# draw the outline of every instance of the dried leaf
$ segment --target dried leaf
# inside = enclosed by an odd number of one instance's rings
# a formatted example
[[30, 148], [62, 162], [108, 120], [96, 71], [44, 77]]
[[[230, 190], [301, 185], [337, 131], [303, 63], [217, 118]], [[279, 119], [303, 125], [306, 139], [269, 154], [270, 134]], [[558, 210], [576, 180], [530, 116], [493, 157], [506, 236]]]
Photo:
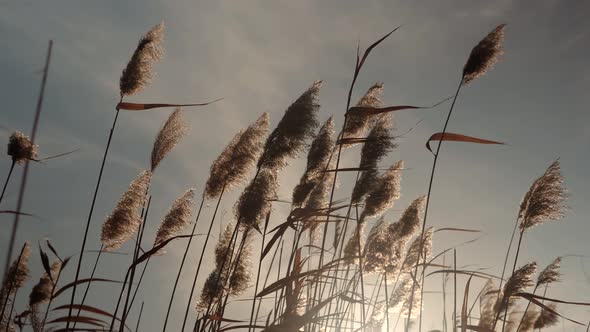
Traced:
[[223, 99], [224, 98], [220, 98], [209, 102], [202, 103], [182, 104], [158, 103], [141, 103], [119, 102], [115, 107], [120, 110], [137, 111], [141, 111], [148, 110], [156, 108], [181, 107], [200, 106], [204, 106], [212, 104]]
[[465, 142], [483, 144], [498, 144], [502, 145], [506, 143], [477, 138], [459, 134], [446, 132], [445, 134], [439, 132], [432, 135], [428, 140], [426, 144], [426, 147], [432, 154], [433, 152], [430, 146], [430, 141], [450, 141]]

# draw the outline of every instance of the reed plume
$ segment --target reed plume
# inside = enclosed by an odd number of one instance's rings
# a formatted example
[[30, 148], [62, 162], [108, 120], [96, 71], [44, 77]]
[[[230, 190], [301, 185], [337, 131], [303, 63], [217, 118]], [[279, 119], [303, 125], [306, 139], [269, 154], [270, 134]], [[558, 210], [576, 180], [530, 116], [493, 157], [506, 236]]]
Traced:
[[540, 316], [540, 312], [533, 308], [532, 309], [526, 310], [521, 320], [520, 324], [520, 328], [517, 328], [517, 331], [527, 332], [532, 331], [535, 323], [538, 319]]
[[46, 272], [44, 272], [39, 281], [33, 288], [29, 296], [29, 306], [32, 308], [38, 305], [46, 303], [51, 299], [52, 293], [54, 287], [54, 283], [60, 270], [62, 265], [60, 261], [56, 261], [51, 265], [50, 270], [51, 276]]
[[392, 116], [389, 114], [385, 114], [378, 119], [374, 124], [366, 139], [362, 149], [359, 167], [362, 172], [358, 180], [355, 184], [352, 194], [351, 201], [354, 204], [359, 203], [375, 186], [377, 182], [378, 172], [377, 173], [378, 164], [383, 157], [387, 155], [396, 145], [391, 134], [392, 124]]
[[563, 217], [565, 208], [564, 202], [567, 197], [566, 190], [563, 184], [563, 180], [559, 160], [555, 160], [548, 168], [542, 176], [535, 180], [522, 200], [518, 216], [520, 221], [519, 227], [523, 233], [530, 228], [548, 221], [558, 220]]
[[368, 217], [374, 217], [383, 214], [385, 211], [393, 206], [394, 201], [400, 197], [400, 189], [401, 171], [403, 167], [403, 161], [400, 160], [393, 165], [380, 177], [378, 182], [374, 188], [369, 193], [365, 201], [365, 207], [361, 215], [360, 219], [363, 220]]
[[[421, 286], [419, 282], [415, 282], [413, 289], [413, 294], [408, 294], [404, 301], [402, 305], [401, 312], [402, 317], [409, 317], [411, 311], [419, 311], [422, 304], [422, 295]], [[412, 291], [412, 287], [409, 287], [408, 291], [411, 293]]]
[[[363, 112], [355, 112], [347, 115], [346, 123], [342, 135], [341, 133], [341, 138], [348, 138], [360, 136], [364, 133], [370, 121], [370, 116]], [[383, 83], [377, 82], [369, 88], [363, 97], [356, 104], [357, 107], [378, 107], [382, 106], [382, 100], [379, 98], [383, 91]]]
[[[410, 273], [412, 268], [417, 264], [418, 264], [420, 259], [425, 257], [428, 258], [432, 251], [432, 242], [434, 230], [430, 226], [424, 233], [423, 241], [419, 236], [414, 239], [410, 245], [403, 263], [402, 269], [402, 273]], [[422, 250], [419, 249], [422, 242]]]
[[463, 84], [468, 84], [475, 79], [483, 75], [493, 67], [503, 53], [502, 45], [504, 37], [504, 32], [505, 24], [501, 24], [493, 30], [473, 48], [467, 61], [463, 69]]
[[28, 160], [34, 160], [37, 156], [37, 152], [38, 146], [32, 143], [31, 139], [26, 135], [19, 131], [15, 131], [10, 136], [8, 145], [7, 154], [12, 158], [13, 162], [20, 164]]
[[150, 181], [152, 173], [149, 171], [142, 171], [131, 183], [128, 189], [121, 198], [112, 212], [103, 223], [101, 235], [101, 241], [104, 246], [104, 250], [108, 251], [117, 249], [133, 235], [141, 223], [141, 217], [138, 210], [143, 206], [145, 199], [145, 194]]
[[28, 242], [25, 242], [18, 257], [13, 262], [6, 273], [2, 286], [0, 289], [0, 306], [4, 305], [5, 301], [20, 288], [23, 287], [26, 281], [29, 277], [30, 271], [28, 265], [30, 254], [30, 246]]
[[322, 82], [318, 80], [293, 103], [289, 106], [284, 115], [266, 141], [262, 155], [258, 162], [258, 168], [279, 169], [287, 165], [286, 159], [296, 157], [298, 153], [302, 150], [305, 144], [305, 140], [313, 136], [314, 130], [318, 125], [316, 116], [320, 106], [317, 102], [318, 95]]
[[126, 67], [122, 72], [120, 79], [120, 92], [121, 96], [127, 96], [132, 95], [144, 89], [150, 82], [153, 76], [153, 64], [162, 58], [164, 49], [160, 46], [164, 36], [164, 23], [162, 22], [150, 29], [140, 40], [133, 54]]
[[520, 307], [516, 307], [512, 309], [511, 309], [510, 313], [509, 313], [504, 321], [504, 325], [502, 329], [503, 332], [516, 332], [517, 327], [519, 323], [522, 310]]
[[159, 164], [166, 156], [179, 142], [188, 132], [188, 127], [184, 118], [182, 108], [177, 108], [169, 117], [160, 130], [153, 145], [151, 156], [151, 172], [153, 172]]
[[239, 226], [245, 229], [254, 228], [260, 232], [259, 223], [265, 218], [271, 207], [271, 200], [276, 198], [276, 193], [278, 185], [277, 178], [277, 172], [273, 169], [261, 169], [259, 173], [250, 183], [245, 189], [234, 207], [235, 215]]
[[404, 276], [401, 280], [400, 284], [397, 287], [394, 291], [392, 295], [389, 299], [388, 307], [392, 309], [392, 310], [401, 309], [400, 305], [407, 301], [412, 287], [412, 279], [408, 277]]
[[561, 274], [559, 270], [561, 266], [561, 257], [558, 257], [544, 269], [538, 275], [535, 287], [539, 288], [538, 287], [551, 284], [551, 283], [559, 281]]
[[332, 138], [334, 131], [334, 123], [331, 116], [323, 125], [314, 139], [308, 152], [306, 169], [298, 185], [294, 188], [293, 193], [292, 202], [293, 206], [297, 207], [301, 206], [308, 196], [316, 186], [323, 182], [327, 174], [322, 172], [326, 169], [331, 158], [331, 154], [334, 148], [334, 142]]
[[344, 249], [343, 253], [345, 258], [344, 262], [348, 264], [359, 264], [359, 253], [363, 251], [365, 234], [364, 233], [365, 223], [357, 223], [355, 229], [353, 233], [349, 239]]
[[383, 304], [381, 303], [377, 303], [374, 307], [373, 311], [369, 319], [366, 324], [369, 331], [374, 332], [381, 332], [382, 330], [385, 318], [385, 309]]
[[212, 164], [210, 170], [210, 174], [205, 186], [204, 194], [206, 198], [210, 199], [218, 197], [222, 193], [224, 186], [228, 189], [244, 182], [247, 174], [255, 164], [261, 153], [264, 139], [267, 133], [269, 125], [269, 115], [265, 112], [251, 125], [237, 133], [227, 146]]
[[479, 319], [478, 326], [484, 329], [492, 330], [494, 324], [495, 314], [494, 308], [497, 298], [497, 293], [498, 291], [494, 285], [493, 281], [490, 278], [486, 283], [483, 289], [479, 300], [480, 304], [480, 315]]
[[525, 265], [515, 271], [507, 281], [504, 286], [501, 298], [497, 302], [494, 309], [497, 315], [511, 308], [514, 303], [512, 296], [517, 293], [524, 291], [528, 287], [535, 285], [532, 278], [536, 271], [537, 266], [535, 262], [533, 262]]
[[[194, 189], [189, 189], [174, 201], [168, 212], [162, 221], [155, 238], [154, 247], [162, 242], [180, 234], [185, 227], [185, 226], [189, 224], [192, 213], [193, 200], [194, 196]], [[162, 254], [166, 252], [162, 249], [160, 249], [157, 254]]]
[[534, 323], [534, 329], [540, 329], [547, 328], [558, 323], [559, 317], [556, 312], [557, 303], [550, 303], [546, 305], [550, 310], [542, 309], [537, 319]]
[[242, 294], [249, 286], [251, 278], [251, 265], [252, 247], [247, 238], [241, 251], [237, 255], [237, 262], [232, 262], [233, 268], [230, 274], [229, 278], [228, 291], [230, 295], [234, 296], [238, 296]]

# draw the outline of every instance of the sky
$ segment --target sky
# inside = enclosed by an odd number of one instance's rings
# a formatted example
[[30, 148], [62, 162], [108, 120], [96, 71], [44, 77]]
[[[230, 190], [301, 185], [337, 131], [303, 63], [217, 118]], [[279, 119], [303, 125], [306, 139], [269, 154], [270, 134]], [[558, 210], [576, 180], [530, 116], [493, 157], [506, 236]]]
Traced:
[[[166, 159], [155, 173], [151, 189], [153, 200], [145, 239], [152, 239], [171, 202], [186, 189], [193, 187], [201, 193], [211, 163], [232, 136], [267, 111], [274, 127], [289, 104], [317, 79], [325, 81], [319, 96], [321, 121], [333, 115], [338, 128], [342, 125], [357, 43], [364, 47], [397, 26], [404, 25], [372, 53], [359, 78], [353, 96], [354, 101], [374, 82], [385, 82], [384, 104], [428, 106], [452, 94], [460, 80], [461, 70], [472, 47], [496, 25], [506, 23], [505, 55], [492, 71], [461, 90], [449, 131], [505, 142], [504, 146], [485, 146], [454, 143], [443, 145], [433, 191], [428, 223], [433, 226], [478, 229], [483, 237], [457, 251], [459, 265], [499, 271], [521, 199], [533, 180], [559, 157], [569, 192], [568, 210], [562, 222], [541, 225], [526, 234], [519, 262], [537, 261], [542, 268], [558, 256], [564, 256], [562, 281], [551, 288], [548, 295], [566, 300], [590, 302], [590, 250], [587, 243], [590, 190], [588, 184], [590, 130], [588, 108], [590, 22], [586, 19], [590, 4], [583, 0], [489, 1], [453, 0], [444, 1], [338, 0], [265, 1], [251, 0], [185, 1], [26, 1], [0, 0], [0, 38], [4, 45], [0, 57], [0, 140], [7, 142], [11, 132], [19, 130], [30, 133], [48, 39], [55, 42], [37, 143], [42, 157], [79, 149], [76, 153], [41, 164], [32, 164], [23, 210], [39, 217], [22, 219], [16, 244], [49, 238], [64, 256], [78, 252], [102, 154], [118, 97], [118, 79], [140, 36], [160, 20], [166, 22], [165, 58], [155, 66], [157, 74], [152, 84], [129, 102], [203, 102], [222, 97], [222, 102], [185, 112], [192, 131]], [[90, 230], [89, 248], [99, 249], [100, 225], [137, 173], [147, 167], [153, 139], [170, 110], [120, 114]], [[386, 215], [393, 222], [413, 199], [426, 192], [432, 156], [423, 146], [430, 135], [441, 129], [449, 103], [434, 109], [400, 112], [395, 115], [399, 146], [383, 163], [385, 167], [402, 158], [408, 169], [402, 176], [402, 197]], [[166, 256], [156, 258], [148, 270], [140, 300], [145, 301], [142, 331], [160, 328], [184, 243], [174, 243]], [[440, 278], [427, 281], [424, 320], [426, 329], [440, 329]], [[197, 256], [193, 251], [178, 294], [170, 331], [178, 330]], [[305, 164], [304, 154], [281, 173], [280, 198], [288, 200]], [[97, 273], [102, 277], [122, 279], [130, 256], [107, 255]], [[105, 284], [92, 287], [90, 304], [111, 309], [118, 288]], [[443, 233], [434, 239], [435, 252], [472, 239], [474, 235]], [[11, 209], [15, 206], [22, 166], [16, 169], [1, 209]], [[223, 199], [218, 224], [230, 222], [237, 189]], [[559, 312], [582, 322], [588, 321], [589, 309], [562, 305]], [[12, 216], [1, 214], [0, 251], [5, 253]], [[344, 175], [335, 199], [345, 199], [349, 194], [350, 178]], [[343, 164], [352, 168], [358, 161], [358, 149], [344, 154]], [[40, 260], [36, 252], [32, 258], [33, 282], [41, 275]], [[554, 331], [584, 331], [583, 327], [561, 322]], [[275, 224], [288, 213], [288, 206], [274, 206]], [[228, 314], [236, 319], [247, 316], [238, 302]], [[8, 173], [10, 158], [0, 158], [0, 179]], [[214, 202], [208, 202], [203, 216], [211, 217]], [[213, 263], [206, 260], [204, 269], [209, 272]], [[89, 275], [89, 260], [81, 274]], [[73, 263], [67, 276], [73, 278]], [[26, 306], [25, 296], [18, 303]]]

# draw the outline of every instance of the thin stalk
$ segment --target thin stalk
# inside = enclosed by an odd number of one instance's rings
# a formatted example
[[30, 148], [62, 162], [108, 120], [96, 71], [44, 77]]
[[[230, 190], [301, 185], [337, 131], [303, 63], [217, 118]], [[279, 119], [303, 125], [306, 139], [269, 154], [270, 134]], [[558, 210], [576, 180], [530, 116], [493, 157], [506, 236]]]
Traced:
[[[26, 160], [21, 180], [17, 203], [16, 211], [13, 222], [6, 258], [4, 271], [3, 284], [9, 269], [10, 263], [15, 243], [18, 226], [20, 218], [20, 213], [22, 208], [29, 170], [30, 162]], [[43, 79], [42, 77], [40, 92], [38, 97], [31, 135], [31, 144], [34, 144], [37, 132], [44, 96], [52, 50], [53, 42], [51, 39], [48, 46], [44, 70], [43, 71]]]
[[[280, 246], [276, 245], [273, 255], [271, 259], [270, 266], [272, 267], [273, 265]], [[261, 306], [262, 296], [258, 301], [258, 306], [256, 312], [254, 321], [257, 322]], [[266, 288], [268, 280], [270, 276], [271, 269], [269, 268], [266, 275], [263, 285], [262, 289]]]
[[[457, 273], [454, 273], [454, 287], [453, 308], [453, 331], [456, 332], [457, 330]], [[457, 259], [456, 250], [455, 248], [453, 252], [454, 269], [456, 272], [457, 268]]]
[[62, 270], [61, 266], [55, 281], [52, 286], [51, 295], [48, 303], [46, 307], [46, 309], [43, 320], [42, 321], [42, 328], [44, 328], [48, 317], [48, 314], [50, 310], [54, 297], [54, 293], [60, 278], [62, 271]]
[[[522, 325], [525, 317], [527, 313], [531, 303], [532, 302], [528, 301], [518, 326], [516, 330], [516, 332], [519, 332]], [[532, 294], [534, 295], [536, 292], [538, 288], [538, 285], [536, 285], [533, 290]]]
[[[424, 214], [420, 239], [420, 248], [419, 253], [422, 254], [424, 243], [424, 237], [428, 213], [435, 172], [440, 151], [444, 141], [444, 136], [451, 118], [453, 110], [463, 82], [463, 76], [461, 79], [456, 91], [442, 131], [441, 139], [440, 140], [435, 153], [430, 177], [428, 189]], [[411, 316], [414, 297], [414, 292], [416, 284], [415, 278], [412, 283], [408, 312], [407, 324], [404, 331], [409, 332], [409, 323], [411, 320]], [[417, 276], [419, 264], [419, 260], [415, 266], [414, 275]]]
[[13, 157], [9, 171], [7, 177], [3, 186], [2, 193], [1, 191], [0, 198], [0, 203], [1, 203], [4, 197], [7, 187], [8, 184], [15, 166], [16, 161]]
[[389, 324], [390, 326], [389, 319], [389, 306], [388, 308], [389, 301], [387, 283], [388, 283], [387, 279], [387, 275], [388, 274], [384, 273], [384, 281], [385, 301], [385, 306], [386, 326], [386, 331], [389, 332]]
[[[70, 302], [70, 308], [68, 312], [68, 317], [71, 317], [72, 313], [72, 306], [75, 300], [76, 288], [77, 281], [79, 280], [82, 262], [85, 249], [91, 221], [101, 182], [104, 170], [104, 168], [110, 147], [120, 111], [117, 107], [113, 122], [109, 133], [100, 168], [88, 215], [83, 238], [82, 244], [78, 261], [76, 271]], [[69, 331], [70, 320], [66, 324], [66, 332]], [[123, 99], [121, 95], [120, 102]]]
[[[517, 216], [513, 229], [507, 250], [505, 257], [505, 259], [503, 265], [502, 273], [499, 284], [498, 289], [500, 290], [502, 289], [505, 273], [508, 262], [509, 256], [512, 246], [514, 238], [515, 237], [519, 222], [519, 218]], [[499, 313], [498, 313], [494, 321], [493, 328], [495, 328], [497, 321], [499, 317]], [[499, 290], [497, 298], [497, 302], [501, 300], [501, 293]]]
[[[191, 236], [188, 241], [185, 251], [182, 258], [181, 262], [175, 281], [170, 298], [169, 304], [168, 306], [164, 323], [163, 331], [165, 331], [167, 326], [168, 321], [175, 294], [184, 265], [192, 242], [192, 237], [195, 233], [198, 222], [205, 200], [205, 196], [202, 194], [202, 198], [194, 224], [191, 232]], [[225, 189], [225, 183], [222, 189], [221, 194], [222, 195]]]
[[[516, 269], [516, 267], [518, 259], [522, 241], [524, 233], [523, 229], [520, 233], [519, 239], [518, 243], [515, 257], [513, 267], [511, 274], [512, 275], [513, 275]], [[506, 323], [506, 319], [503, 320], [502, 328], [502, 332], [504, 332]], [[508, 306], [506, 306], [506, 308], [504, 312], [504, 317], [507, 317]], [[507, 301], [510, 299], [507, 299], [503, 298], [503, 301]], [[502, 296], [505, 297], [505, 296], [506, 295]]]
[[[104, 247], [102, 243], [93, 267], [92, 272], [90, 276], [90, 279], [94, 278], [95, 273], [102, 254]], [[85, 291], [81, 302], [80, 305], [81, 306], [85, 304], [85, 301], [92, 283], [90, 282], [88, 283], [87, 283]], [[81, 308], [79, 308], [76, 315], [76, 319], [74, 320], [74, 324], [72, 328], [75, 328], [76, 326], [77, 321], [81, 312]]]
[[142, 316], [144, 305], [144, 303], [143, 300], [140, 309], [139, 314], [136, 325], [135, 332], [138, 332]]
[[364, 327], [366, 323], [365, 304], [365, 291], [364, 286], [363, 265], [361, 244], [360, 231], [360, 223], [357, 222], [359, 231], [357, 233], [358, 254], [359, 258], [359, 264], [358, 268], [360, 281], [362, 301], [361, 304], [362, 315], [361, 316], [362, 322], [362, 326]]
[[[543, 294], [543, 297], [546, 297], [548, 289], [548, 287], [546, 284], [545, 287]], [[541, 309], [541, 313], [540, 313], [542, 316], [544, 309]], [[538, 331], [541, 332], [542, 328], [539, 328]], [[545, 300], [542, 300], [543, 305], [545, 302]]]
[[[8, 305], [10, 294], [12, 291], [13, 287], [17, 286], [12, 281], [6, 291], [6, 296], [2, 304], [2, 308], [0, 312], [0, 324], [2, 323], [7, 305]], [[23, 251], [25, 247], [23, 245], [23, 248], [19, 254], [16, 264], [16, 266], [20, 265], [21, 259], [22, 259]], [[18, 287], [15, 291], [15, 295], [18, 290]], [[11, 322], [10, 321], [9, 317], [7, 323]], [[10, 317], [11, 313], [12, 312], [9, 312]]]
[[[252, 325], [254, 317], [256, 305], [256, 298], [258, 291], [259, 282], [261, 270], [262, 262], [262, 256], [264, 248], [266, 235], [269, 222], [270, 218], [270, 210], [267, 215], [264, 229], [260, 248], [260, 258], [258, 263], [257, 274], [255, 285], [253, 298], [252, 302], [252, 306], [250, 318], [249, 325]], [[250, 326], [248, 330], [249, 332], [250, 330]]]
[[130, 302], [129, 309], [130, 310], [133, 305], [137, 295], [139, 289], [148, 266], [150, 261], [151, 257], [148, 257], [143, 267], [143, 269], [139, 279], [136, 286], [134, 293]]
[[[446, 282], [447, 274], [443, 273], [442, 274], [442, 288], [443, 308], [443, 317], [442, 321], [443, 327], [443, 332], [447, 332], [448, 330], [447, 324], [446, 304]], [[446, 254], [443, 254], [443, 266], [446, 266]]]
[[[224, 190], [223, 189], [218, 198], [212, 218], [209, 226], [201, 254], [198, 262], [193, 281], [184, 316], [181, 331], [184, 331], [186, 324], [189, 312], [191, 305], [192, 299], [196, 285], [197, 280], [200, 270], [204, 256], [211, 233], [216, 216], [222, 199]], [[224, 188], [225, 190], [225, 183]], [[196, 226], [196, 220], [195, 223]]]

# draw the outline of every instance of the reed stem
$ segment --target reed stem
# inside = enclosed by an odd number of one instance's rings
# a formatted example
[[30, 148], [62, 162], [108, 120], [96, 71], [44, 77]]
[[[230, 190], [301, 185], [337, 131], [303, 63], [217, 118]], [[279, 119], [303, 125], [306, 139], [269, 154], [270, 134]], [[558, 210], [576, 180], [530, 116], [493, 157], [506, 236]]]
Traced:
[[3, 186], [2, 193], [1, 191], [0, 198], [0, 203], [1, 203], [3, 199], [10, 179], [13, 172], [16, 161], [13, 157], [9, 171], [7, 177]]

